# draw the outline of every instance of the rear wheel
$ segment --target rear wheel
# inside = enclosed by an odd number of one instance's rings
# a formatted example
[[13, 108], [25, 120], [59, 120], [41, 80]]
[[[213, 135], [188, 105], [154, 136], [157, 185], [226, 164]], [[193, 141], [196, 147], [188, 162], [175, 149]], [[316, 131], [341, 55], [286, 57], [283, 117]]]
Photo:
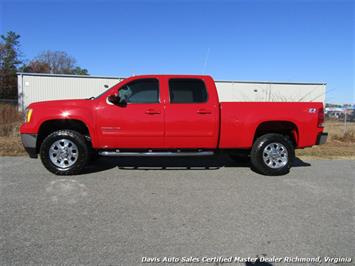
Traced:
[[293, 145], [288, 138], [280, 134], [270, 133], [272, 134], [266, 134], [258, 138], [255, 142], [252, 149], [251, 154], [251, 162], [253, 169], [262, 174], [267, 175], [283, 175], [288, 173], [295, 157], [295, 154]]
[[54, 132], [45, 138], [41, 146], [40, 150], [40, 154], [41, 160], [44, 166], [50, 171], [55, 174], [60, 175], [68, 175], [77, 174], [81, 172], [88, 162], [89, 154], [88, 148], [84, 137], [79, 133], [75, 131], [71, 130], [60, 130]]

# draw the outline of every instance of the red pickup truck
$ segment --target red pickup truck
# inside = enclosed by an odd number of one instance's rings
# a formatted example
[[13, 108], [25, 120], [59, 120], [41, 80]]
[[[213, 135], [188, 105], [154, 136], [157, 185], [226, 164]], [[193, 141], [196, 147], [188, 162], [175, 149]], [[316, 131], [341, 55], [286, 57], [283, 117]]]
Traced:
[[142, 75], [125, 79], [95, 98], [76, 100], [62, 100], [31, 103], [26, 110], [26, 120], [20, 129], [23, 144], [31, 158], [36, 158], [39, 153], [43, 164], [50, 171], [59, 175], [67, 175], [79, 173], [88, 163], [92, 156], [207, 156], [221, 151], [233, 156], [243, 151], [250, 155], [252, 168], [265, 175], [280, 175], [288, 173], [295, 155], [294, 148], [302, 148], [325, 143], [328, 134], [323, 132], [324, 119], [323, 102], [220, 102], [214, 80], [210, 76], [200, 75]]

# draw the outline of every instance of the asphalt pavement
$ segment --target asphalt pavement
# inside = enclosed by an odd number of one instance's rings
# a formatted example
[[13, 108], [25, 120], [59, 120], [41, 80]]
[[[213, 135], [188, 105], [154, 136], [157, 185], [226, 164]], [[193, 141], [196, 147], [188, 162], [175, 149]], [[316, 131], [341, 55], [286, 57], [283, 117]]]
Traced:
[[[165, 257], [181, 261], [175, 265], [222, 265], [218, 258], [202, 264], [202, 258], [228, 257], [321, 257], [324, 264], [324, 257], [352, 257], [353, 262], [336, 265], [354, 265], [355, 245], [355, 160], [322, 160], [298, 161], [288, 175], [273, 177], [260, 175], [251, 171], [247, 163], [234, 164], [226, 158], [141, 158], [123, 158], [115, 160], [99, 160], [82, 175], [63, 177], [53, 175], [44, 168], [40, 161], [22, 157], [0, 157], [0, 265], [81, 265], [165, 265], [166, 263], [142, 263], [149, 260], [161, 260]], [[285, 262], [246, 263], [232, 265], [285, 265]], [[200, 259], [198, 263], [182, 263], [182, 258]], [[291, 265], [310, 265], [300, 263]]]

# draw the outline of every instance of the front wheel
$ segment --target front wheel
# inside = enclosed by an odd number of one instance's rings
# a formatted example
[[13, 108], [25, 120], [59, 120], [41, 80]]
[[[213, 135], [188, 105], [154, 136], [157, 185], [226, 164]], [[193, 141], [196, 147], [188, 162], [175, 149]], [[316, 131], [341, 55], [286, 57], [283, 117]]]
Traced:
[[60, 130], [52, 133], [45, 138], [41, 146], [40, 150], [40, 154], [41, 160], [44, 166], [51, 172], [57, 175], [68, 175], [77, 174], [81, 172], [88, 162], [89, 156], [88, 146], [87, 145], [84, 137], [79, 133], [75, 131], [71, 130]]
[[283, 175], [288, 173], [293, 162], [295, 157], [295, 153], [293, 145], [288, 138], [280, 134], [270, 133], [272, 134], [266, 134], [258, 138], [255, 142], [252, 148], [251, 155], [251, 163], [253, 168], [258, 172], [265, 175], [275, 176], [276, 175]]

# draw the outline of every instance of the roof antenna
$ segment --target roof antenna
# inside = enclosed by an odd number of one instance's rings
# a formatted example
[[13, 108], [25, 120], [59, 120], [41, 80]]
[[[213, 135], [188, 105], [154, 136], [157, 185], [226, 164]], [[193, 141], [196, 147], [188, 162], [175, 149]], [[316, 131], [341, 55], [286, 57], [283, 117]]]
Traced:
[[207, 67], [210, 51], [210, 48], [208, 48], [207, 51], [205, 58], [205, 59], [203, 67], [203, 73], [204, 75]]

